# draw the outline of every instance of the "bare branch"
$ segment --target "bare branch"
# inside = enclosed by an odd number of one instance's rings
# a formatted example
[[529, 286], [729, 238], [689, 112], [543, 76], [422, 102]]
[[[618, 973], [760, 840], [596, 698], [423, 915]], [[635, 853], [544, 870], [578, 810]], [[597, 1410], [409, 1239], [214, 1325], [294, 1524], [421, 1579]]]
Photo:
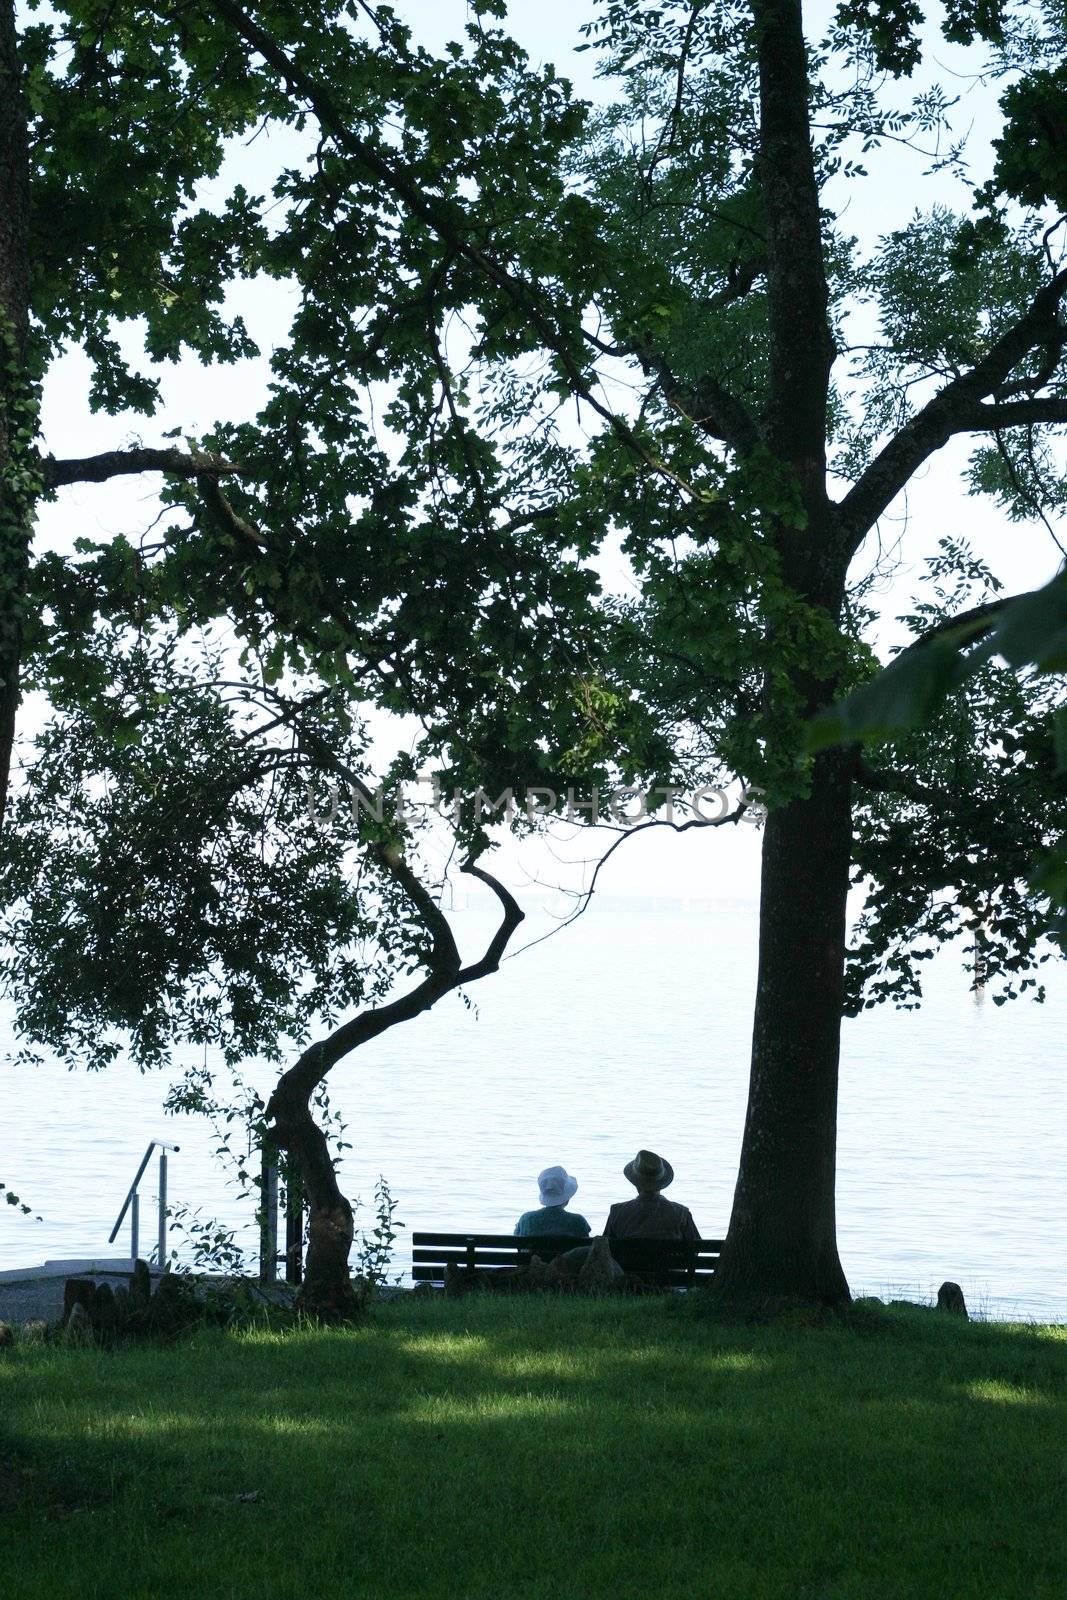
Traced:
[[749, 808], [746, 801], [741, 801], [734, 811], [717, 818], [693, 817], [679, 824], [664, 818], [652, 818], [622, 831], [597, 862], [587, 890], [580, 897], [580, 903], [575, 911], [547, 933], [522, 946], [511, 959], [555, 936], [578, 919], [587, 909], [593, 897], [600, 874], [609, 859], [628, 839], [651, 828], [666, 827], [679, 834], [694, 828], [716, 828], [729, 824], [736, 825]]
[[459, 975], [459, 984], [470, 982], [497, 970], [506, 948], [514, 932], [524, 919], [524, 914], [518, 903], [504, 885], [486, 870], [478, 866], [474, 859], [469, 859], [461, 866], [461, 871], [480, 880], [490, 888], [502, 906], [504, 917], [480, 961], [463, 969]]
[[[1056, 274], [1035, 296], [1025, 314], [996, 341], [981, 362], [946, 385], [890, 440], [836, 508], [838, 525], [847, 551], [854, 552], [874, 523], [926, 459], [958, 432], [971, 430], [982, 399], [996, 391], [1034, 347], [1063, 334], [1055, 316], [1067, 289], [1067, 269]], [[991, 409], [1014, 412], [1015, 402]], [[1002, 422], [990, 426], [1007, 426]]]
[[[280, 1122], [293, 1106], [306, 1105], [310, 1095], [335, 1064], [359, 1046], [433, 1007], [444, 995], [496, 971], [509, 941], [525, 915], [510, 893], [495, 877], [469, 859], [460, 870], [486, 883], [502, 905], [502, 920], [480, 959], [465, 967], [460, 964], [457, 950], [455, 965], [447, 969], [432, 970], [415, 988], [385, 1004], [359, 1013], [327, 1036], [307, 1047], [292, 1068], [281, 1077], [266, 1113]], [[455, 939], [446, 917], [431, 899], [435, 915], [447, 931], [447, 940], [455, 951]]]
[[103, 482], [119, 476], [155, 471], [183, 478], [210, 478], [241, 473], [240, 467], [219, 457], [176, 449], [134, 448], [126, 450], [108, 452], [81, 459], [57, 459], [51, 456], [43, 458], [41, 465], [45, 488], [49, 490], [80, 482]]

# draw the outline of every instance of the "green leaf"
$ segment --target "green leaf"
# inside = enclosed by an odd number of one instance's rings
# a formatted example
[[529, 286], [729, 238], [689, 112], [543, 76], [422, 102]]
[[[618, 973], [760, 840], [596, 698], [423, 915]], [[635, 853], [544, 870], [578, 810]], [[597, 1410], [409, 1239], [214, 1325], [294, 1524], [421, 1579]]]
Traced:
[[808, 750], [814, 752], [839, 743], [878, 738], [920, 726], [947, 692], [960, 683], [967, 673], [967, 663], [952, 643], [939, 639], [906, 651], [876, 677], [838, 703], [817, 715], [809, 725], [806, 740]]
[[1058, 577], [1041, 589], [1021, 596], [1009, 603], [993, 635], [993, 649], [1014, 667], [1019, 668], [1033, 665], [1043, 672], [1059, 672], [1067, 670], [1067, 578]]

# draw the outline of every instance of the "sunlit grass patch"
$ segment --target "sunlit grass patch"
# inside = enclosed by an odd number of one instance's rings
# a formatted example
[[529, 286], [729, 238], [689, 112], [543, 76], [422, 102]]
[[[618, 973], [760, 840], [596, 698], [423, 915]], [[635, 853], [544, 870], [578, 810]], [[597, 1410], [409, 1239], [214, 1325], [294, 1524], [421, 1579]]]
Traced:
[[1033, 1389], [1004, 1381], [985, 1379], [972, 1382], [965, 1386], [965, 1392], [972, 1399], [996, 1404], [1026, 1406], [1046, 1405], [1051, 1402], [1048, 1396]]
[[0, 1590], [5, 1600], [83, 1600], [83, 1596], [288, 1600], [319, 1592], [360, 1600], [518, 1600], [558, 1593], [590, 1600], [630, 1593], [636, 1573], [652, 1574], [663, 1600], [908, 1600], [995, 1595], [1000, 1600], [1060, 1600], [1067, 1590], [1063, 1526], [1067, 1345], [1059, 1331], [971, 1326], [900, 1310], [857, 1326], [738, 1326], [695, 1319], [674, 1303], [484, 1298], [388, 1302], [361, 1328], [200, 1335], [183, 1345], [113, 1352], [20, 1346], [0, 1357], [5, 1397], [0, 1420]]
[[436, 1425], [444, 1423], [466, 1423], [489, 1424], [562, 1416], [573, 1408], [573, 1403], [551, 1393], [544, 1394], [529, 1391], [504, 1395], [488, 1392], [467, 1400], [438, 1396], [421, 1396], [404, 1413], [409, 1420]]

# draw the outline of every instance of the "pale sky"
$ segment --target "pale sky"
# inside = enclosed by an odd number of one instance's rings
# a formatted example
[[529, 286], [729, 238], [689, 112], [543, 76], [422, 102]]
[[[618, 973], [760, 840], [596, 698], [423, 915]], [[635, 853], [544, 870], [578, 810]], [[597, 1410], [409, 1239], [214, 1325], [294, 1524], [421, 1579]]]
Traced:
[[[156, 419], [91, 416], [87, 407], [88, 368], [77, 352], [57, 363], [45, 387], [44, 447], [62, 457], [124, 446], [137, 436], [146, 444], [162, 443], [162, 430], [176, 425], [197, 433], [219, 417], [245, 418], [258, 406], [266, 378], [266, 359], [276, 330], [286, 324], [291, 301], [285, 288], [272, 284], [243, 286], [234, 297], [265, 357], [236, 368], [214, 367], [206, 372], [190, 359], [167, 371], [164, 380], [165, 407]], [[1059, 555], [1041, 526], [1010, 524], [993, 505], [963, 495], [960, 473], [967, 454], [966, 441], [957, 441], [936, 455], [882, 522], [883, 544], [899, 543], [899, 568], [880, 599], [887, 621], [885, 641], [900, 636], [891, 619], [907, 604], [924, 556], [934, 551], [939, 537], [964, 535], [1014, 592], [1046, 581], [1058, 567]], [[601, 889], [609, 894], [749, 898], [758, 891], [759, 832], [749, 826], [675, 836], [660, 828], [630, 842], [615, 854], [601, 878]], [[940, 201], [964, 210], [970, 201], [950, 176], [923, 177], [923, 160], [891, 146], [864, 158], [872, 177], [850, 198], [846, 225], [864, 241], [908, 221], [915, 209]], [[59, 504], [45, 509], [41, 519], [41, 540], [65, 548], [78, 534], [140, 533], [159, 509], [152, 477], [66, 489]], [[526, 0], [510, 7], [510, 26], [535, 61], [551, 60], [581, 95], [602, 100], [606, 87], [592, 80], [598, 52], [573, 53], [580, 24], [601, 10], [587, 0]], [[583, 871], [573, 864], [598, 853], [594, 842], [566, 828], [552, 844], [529, 844], [506, 852], [513, 881], [579, 884]], [[435, 49], [461, 32], [467, 9], [462, 0], [410, 0], [398, 7], [427, 48]], [[270, 184], [280, 141], [260, 138], [251, 149], [237, 149], [217, 188], [221, 193], [237, 171], [249, 189]], [[985, 176], [989, 139], [996, 130], [995, 92], [972, 90], [962, 120], [972, 126], [970, 151], [977, 173]], [[937, 41], [934, 68], [954, 94], [965, 92], [973, 54]], [[137, 330], [130, 328], [125, 339], [136, 350]]]

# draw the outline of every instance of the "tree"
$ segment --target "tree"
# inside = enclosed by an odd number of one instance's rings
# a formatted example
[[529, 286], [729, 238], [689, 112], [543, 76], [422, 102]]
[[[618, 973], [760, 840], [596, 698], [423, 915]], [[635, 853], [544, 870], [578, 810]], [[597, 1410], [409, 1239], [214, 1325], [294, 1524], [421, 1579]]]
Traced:
[[[312, 1213], [306, 1294], [317, 1309], [345, 1307], [351, 1216], [311, 1106], [330, 1067], [356, 1045], [493, 970], [522, 913], [478, 859], [485, 847], [476, 818], [463, 837], [464, 868], [497, 894], [502, 923], [479, 960], [463, 964], [451, 929], [396, 830], [361, 832], [356, 885], [322, 856], [322, 840], [295, 852], [301, 872], [261, 855], [294, 850], [295, 805], [283, 769], [331, 772], [373, 802], [343, 734], [361, 700], [406, 710], [438, 696], [435, 674], [494, 731], [501, 640], [559, 679], [537, 732], [581, 734], [588, 718], [570, 682], [583, 657], [580, 636], [562, 645], [550, 610], [591, 590], [592, 578], [517, 548], [532, 519], [458, 549], [436, 520], [396, 542], [396, 524], [421, 491], [386, 472], [387, 459], [344, 401], [343, 346], [323, 388], [323, 328], [315, 296], [277, 364], [278, 400], [239, 436], [252, 448], [239, 466], [213, 448], [135, 445], [73, 460], [34, 456], [34, 378], [67, 343], [79, 343], [93, 363], [92, 405], [107, 412], [157, 412], [160, 367], [185, 347], [206, 362], [242, 360], [254, 350], [241, 319], [220, 310], [227, 284], [241, 273], [288, 273], [287, 254], [303, 266], [309, 216], [296, 171], [290, 226], [273, 238], [240, 183], [216, 210], [194, 203], [197, 184], [220, 173], [226, 143], [264, 120], [305, 121], [227, 27], [196, 11], [90, 3], [25, 29], [19, 42], [22, 93], [4, 99], [12, 140], [29, 150], [29, 203], [13, 210], [5, 302], [23, 326], [6, 382], [20, 453], [9, 451], [12, 521], [10, 688], [19, 662], [57, 712], [27, 771], [5, 874], [14, 955], [6, 973], [27, 1034], [96, 1065], [115, 1052], [117, 1028], [143, 1063], [158, 1061], [176, 1039], [213, 1039], [228, 1052], [278, 1051], [280, 1034], [307, 1044], [266, 1107], [266, 1134], [299, 1162]], [[167, 474], [176, 511], [192, 513], [157, 542], [119, 538], [66, 559], [26, 559], [33, 496], [144, 471]], [[348, 35], [335, 11], [326, 46], [373, 115], [404, 87], [395, 61], [381, 84], [382, 54]], [[191, 644], [217, 615], [236, 620], [242, 641], [224, 693], [217, 664]], [[232, 507], [218, 480], [256, 471], [269, 536]], [[266, 731], [289, 730], [294, 748], [256, 753], [259, 732], [234, 722], [234, 706], [267, 703]], [[137, 369], [114, 335], [129, 318], [142, 319], [149, 373]], [[446, 417], [434, 430], [438, 475], [453, 462], [459, 432]], [[360, 929], [375, 932], [378, 956], [364, 972], [349, 946]], [[366, 490], [368, 503], [355, 544], [348, 539], [348, 496]], [[286, 43], [315, 38], [311, 18], [291, 7]], [[5, 64], [17, 85], [13, 16], [5, 7]], [[406, 994], [385, 999], [389, 982], [409, 970], [422, 977]], [[145, 652], [159, 625], [177, 631], [158, 658]], [[409, 755], [395, 761], [391, 784], [414, 770]], [[504, 69], [519, 67], [513, 51], [496, 45]], [[516, 573], [532, 592], [514, 606]], [[180, 783], [165, 768], [185, 759]], [[513, 162], [524, 160], [516, 124]], [[323, 151], [307, 148], [321, 176]], [[327, 1031], [310, 1043], [315, 1016]]]
[[[111, 333], [112, 314], [143, 316], [156, 358], [185, 342], [208, 359], [241, 359], [247, 336], [212, 308], [230, 277], [269, 275], [294, 287], [298, 311], [272, 356], [272, 396], [247, 424], [223, 423], [185, 452], [41, 465], [48, 485], [143, 466], [168, 467], [173, 519], [146, 554], [112, 547], [42, 572], [41, 606], [72, 582], [104, 613], [140, 604], [189, 626], [222, 616], [272, 673], [312, 673], [358, 700], [420, 718], [419, 756], [463, 788], [622, 778], [665, 787], [729, 772], [761, 787], [768, 801], [750, 1095], [734, 1210], [718, 1279], [719, 1292], [847, 1300], [833, 1217], [840, 1017], [867, 994], [909, 992], [917, 931], [943, 939], [961, 922], [951, 912], [924, 922], [930, 894], [997, 921], [982, 970], [1012, 980], [1040, 959], [1041, 896], [1026, 890], [1017, 835], [1000, 826], [999, 789], [1026, 780], [1027, 816], [1048, 831], [1063, 800], [1041, 695], [1016, 697], [993, 666], [953, 703], [956, 746], [994, 757], [998, 715], [1014, 717], [1032, 764], [984, 761], [985, 805], [965, 806], [975, 761], [945, 768], [936, 738], [918, 731], [874, 769], [849, 744], [804, 753], [808, 722], [874, 671], [863, 582], [854, 572], [868, 534], [916, 472], [953, 436], [977, 435], [971, 482], [1017, 514], [1062, 493], [1050, 440], [1067, 417], [1062, 378], [1067, 273], [1053, 254], [1062, 189], [1062, 19], [1055, 9], [948, 6], [948, 38], [984, 42], [1007, 87], [995, 169], [969, 217], [934, 208], [863, 257], [821, 201], [828, 184], [863, 184], [862, 147], [948, 136], [951, 106], [935, 89], [902, 103], [893, 86], [922, 61], [916, 8], [841, 6], [823, 43], [806, 41], [799, 0], [720, 4], [610, 0], [593, 32], [619, 103], [590, 119], [551, 69], [534, 73], [500, 27], [503, 5], [487, 0], [440, 59], [417, 47], [389, 8], [249, 7], [218, 0], [211, 7], [84, 3], [63, 7], [67, 67], [48, 28], [24, 35], [40, 227], [37, 318], [46, 339], [79, 338], [96, 363], [100, 404], [153, 411], [153, 385], [126, 366]], [[224, 209], [181, 215], [180, 199], [219, 162], [223, 138], [262, 119], [308, 141], [274, 181], [274, 206], [235, 188]], [[873, 897], [856, 970], [868, 987], [846, 994], [846, 903], [854, 852], [861, 870], [920, 874], [917, 901]], [[589, 558], [618, 529], [642, 589], [636, 606], [599, 598]], [[931, 630], [983, 579], [958, 547], [933, 558], [942, 596], [919, 618]], [[115, 163], [117, 211], [84, 217], [71, 205], [69, 176]], [[860, 302], [876, 307], [881, 334], [844, 373], [841, 351]], [[595, 430], [587, 442], [563, 431], [570, 401]], [[1004, 855], [991, 876], [970, 870], [991, 840]], [[613, 406], [609, 381], [624, 373], [637, 400]], [[146, 242], [129, 260], [113, 246], [119, 228]], [[374, 434], [374, 401], [385, 393], [388, 447]]]
[[[512, 895], [471, 856], [461, 870], [488, 887], [498, 904], [500, 922], [478, 959], [464, 961], [419, 851], [420, 816], [371, 784], [364, 729], [335, 690], [286, 696], [214, 649], [191, 649], [172, 630], [131, 630], [119, 622], [97, 630], [64, 660], [64, 678], [49, 683], [53, 715], [36, 741], [28, 780], [18, 790], [4, 867], [6, 985], [16, 1002], [22, 1035], [76, 1067], [103, 1068], [125, 1047], [142, 1070], [167, 1063], [174, 1044], [213, 1046], [233, 1069], [256, 1056], [283, 1066], [268, 1102], [246, 1090], [243, 1111], [258, 1139], [286, 1152], [299, 1173], [310, 1212], [303, 1302], [319, 1315], [342, 1316], [357, 1309], [346, 1266], [353, 1237], [353, 1209], [341, 1189], [322, 1114], [327, 1073], [360, 1045], [495, 971], [523, 915]], [[220, 1105], [206, 1053], [173, 1096], [188, 1110]], [[107, 690], [87, 702], [81, 684], [96, 671]], [[324, 806], [323, 780], [333, 788]]]

